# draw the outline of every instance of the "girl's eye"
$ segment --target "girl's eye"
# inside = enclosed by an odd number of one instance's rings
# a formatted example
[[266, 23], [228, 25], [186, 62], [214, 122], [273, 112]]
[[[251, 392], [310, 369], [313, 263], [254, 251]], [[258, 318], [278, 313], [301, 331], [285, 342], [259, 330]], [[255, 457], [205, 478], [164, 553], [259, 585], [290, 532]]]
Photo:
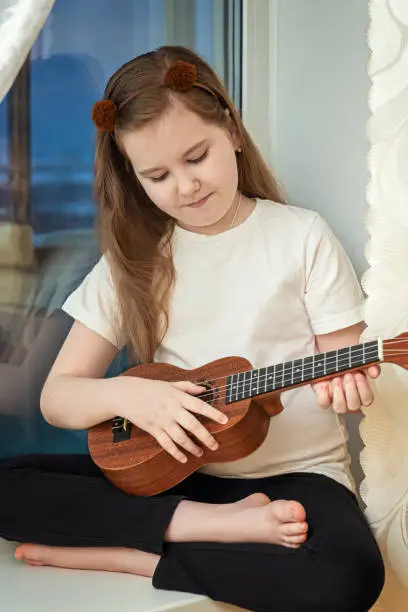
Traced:
[[196, 164], [199, 163], [205, 159], [208, 155], [208, 148], [202, 155], [196, 158], [188, 160], [188, 163]]
[[[209, 151], [208, 148], [203, 154], [196, 158], [189, 159], [187, 163], [193, 164], [197, 164], [204, 160], [208, 155]], [[151, 177], [151, 181], [155, 183], [161, 182], [165, 180], [168, 176], [168, 172], [167, 172], [162, 175], [157, 177]]]
[[162, 175], [158, 177], [151, 177], [151, 180], [154, 182], [161, 182], [167, 178], [168, 174], [167, 172]]

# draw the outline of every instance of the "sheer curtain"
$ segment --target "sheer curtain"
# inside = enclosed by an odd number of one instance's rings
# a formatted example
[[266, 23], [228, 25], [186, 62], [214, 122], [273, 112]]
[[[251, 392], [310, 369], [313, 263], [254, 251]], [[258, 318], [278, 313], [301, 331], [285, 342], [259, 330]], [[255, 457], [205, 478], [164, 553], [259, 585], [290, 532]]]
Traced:
[[[372, 84], [369, 99], [371, 117], [368, 126], [368, 135], [371, 146], [368, 162], [371, 178], [367, 193], [369, 206], [366, 223], [370, 236], [366, 253], [370, 268], [365, 275], [363, 283], [368, 296], [365, 309], [366, 337], [391, 338], [408, 330], [408, 96], [408, 4], [406, 0], [369, 0], [371, 22], [368, 38], [371, 54], [369, 69]], [[376, 384], [376, 401], [365, 413], [361, 426], [361, 435], [365, 446], [361, 460], [365, 476], [361, 489], [362, 498], [367, 505], [367, 515], [379, 541], [387, 566], [387, 580], [383, 595], [375, 610], [383, 612], [408, 610], [408, 372], [398, 367], [388, 365], [383, 367], [383, 373]]]
[[36, 39], [54, 3], [54, 0], [0, 0], [0, 103], [6, 95]]
[[[0, 167], [0, 201], [1, 220], [0, 225], [0, 308], [13, 311], [21, 310], [21, 305], [35, 283], [34, 267], [35, 267], [32, 243], [32, 232], [25, 215], [15, 216], [26, 210], [27, 185], [7, 160], [10, 148], [4, 129], [1, 136]], [[54, 3], [54, 0], [0, 0], [0, 104], [12, 86]], [[9, 212], [10, 191], [18, 204], [14, 209], [16, 215]], [[7, 184], [8, 176], [11, 175], [10, 168], [14, 174], [8, 182], [13, 185], [11, 190]], [[3, 184], [6, 173], [6, 185]], [[15, 146], [13, 152], [18, 151]]]

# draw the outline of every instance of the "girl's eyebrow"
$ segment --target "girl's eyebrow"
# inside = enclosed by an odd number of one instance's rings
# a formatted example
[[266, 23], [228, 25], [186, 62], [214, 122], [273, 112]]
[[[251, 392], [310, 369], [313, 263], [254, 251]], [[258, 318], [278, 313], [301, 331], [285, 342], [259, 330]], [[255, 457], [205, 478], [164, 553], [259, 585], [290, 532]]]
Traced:
[[[190, 147], [184, 152], [183, 157], [187, 157], [196, 149], [207, 142], [206, 138], [194, 144]], [[139, 171], [139, 174], [144, 175], [159, 171], [164, 169], [159, 167], [155, 167], [153, 168], [146, 169], [142, 171]]]

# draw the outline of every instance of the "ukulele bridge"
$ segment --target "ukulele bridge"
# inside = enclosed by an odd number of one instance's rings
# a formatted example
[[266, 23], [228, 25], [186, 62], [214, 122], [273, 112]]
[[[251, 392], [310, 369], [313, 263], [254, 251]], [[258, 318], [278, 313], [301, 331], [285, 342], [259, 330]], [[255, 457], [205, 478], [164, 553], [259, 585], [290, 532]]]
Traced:
[[129, 440], [131, 436], [132, 427], [132, 423], [126, 419], [122, 417], [115, 417], [112, 424], [113, 443], [116, 443], [124, 441]]

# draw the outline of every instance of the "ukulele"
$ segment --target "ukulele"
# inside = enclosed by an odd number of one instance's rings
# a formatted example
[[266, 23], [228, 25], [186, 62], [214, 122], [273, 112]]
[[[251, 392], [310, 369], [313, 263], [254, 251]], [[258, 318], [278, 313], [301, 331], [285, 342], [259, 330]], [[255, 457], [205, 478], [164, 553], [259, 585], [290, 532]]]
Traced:
[[266, 438], [271, 418], [283, 410], [280, 398], [281, 391], [334, 378], [339, 374], [363, 369], [381, 362], [391, 362], [408, 370], [408, 332], [389, 340], [376, 340], [253, 370], [249, 361], [241, 357], [230, 357], [222, 358], [192, 370], [186, 370], [169, 364], [151, 363], [132, 367], [120, 375], [173, 382], [187, 380], [205, 387], [205, 391], [195, 396], [212, 405], [229, 417], [228, 423], [224, 425], [215, 422], [201, 415], [195, 415], [215, 438], [220, 446], [214, 451], [203, 447], [204, 454], [199, 458], [191, 455], [186, 463], [179, 462], [165, 451], [153, 436], [139, 428], [126, 419], [118, 417], [90, 428], [88, 435], [88, 447], [92, 459], [114, 486], [129, 494], [151, 496], [162, 492], [176, 485], [205, 464], [232, 461], [246, 457], [257, 449]]

